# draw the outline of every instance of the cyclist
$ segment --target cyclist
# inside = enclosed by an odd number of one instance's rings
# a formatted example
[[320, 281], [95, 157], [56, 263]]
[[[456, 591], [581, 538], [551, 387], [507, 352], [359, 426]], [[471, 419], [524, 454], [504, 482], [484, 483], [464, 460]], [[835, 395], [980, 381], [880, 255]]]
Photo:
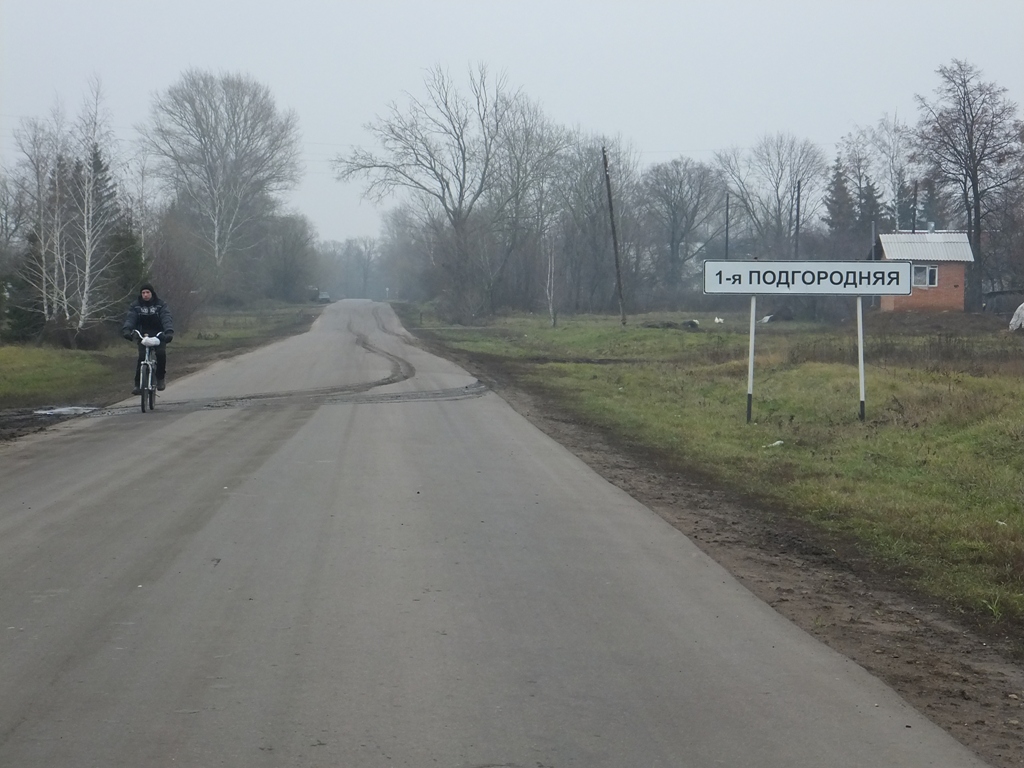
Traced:
[[[139, 340], [133, 335], [136, 330], [145, 335], [155, 337], [158, 333], [162, 333], [160, 346], [155, 346], [157, 390], [165, 390], [166, 360], [166, 345], [172, 341], [174, 333], [173, 322], [170, 310], [166, 303], [159, 299], [151, 283], [146, 283], [141, 286], [138, 298], [129, 309], [122, 330], [122, 334], [126, 340]], [[146, 349], [140, 342], [138, 346], [138, 361], [136, 367], [133, 394], [140, 395], [140, 368]]]

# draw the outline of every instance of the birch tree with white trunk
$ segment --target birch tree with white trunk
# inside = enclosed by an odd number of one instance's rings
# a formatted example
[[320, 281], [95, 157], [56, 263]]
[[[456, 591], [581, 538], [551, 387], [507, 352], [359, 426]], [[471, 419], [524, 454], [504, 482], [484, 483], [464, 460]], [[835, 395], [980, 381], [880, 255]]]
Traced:
[[180, 80], [154, 99], [150, 123], [140, 128], [143, 144], [157, 163], [154, 169], [177, 200], [195, 212], [203, 225], [200, 233], [218, 270], [227, 256], [238, 248], [240, 234], [247, 225], [270, 213], [269, 206], [276, 195], [294, 187], [300, 179], [298, 119], [294, 112], [279, 110], [268, 88], [247, 75], [229, 74], [215, 75], [192, 68], [184, 73]]
[[40, 313], [44, 322], [68, 319], [66, 255], [70, 220], [69, 209], [68, 158], [70, 154], [70, 141], [63, 110], [57, 104], [46, 121], [35, 118], [25, 119], [14, 133], [15, 144], [20, 154], [15, 180], [30, 209], [26, 235], [28, 253], [20, 268], [21, 277], [28, 288], [27, 309]]
[[14, 134], [20, 157], [13, 181], [26, 212], [21, 237], [23, 256], [18, 264], [16, 294], [12, 303], [25, 313], [39, 317], [38, 330], [55, 333], [62, 342], [76, 346], [80, 332], [120, 313], [126, 296], [124, 287], [115, 287], [124, 277], [121, 256], [134, 245], [118, 198], [117, 169], [112, 167], [116, 144], [104, 104], [100, 82], [94, 79], [76, 121], [68, 123], [60, 106], [54, 107], [48, 120], [26, 119]]
[[73, 176], [73, 192], [70, 198], [74, 215], [72, 248], [67, 252], [67, 267], [71, 288], [68, 294], [70, 319], [76, 331], [80, 331], [109, 316], [115, 306], [120, 307], [126, 297], [112, 294], [108, 289], [112, 284], [111, 273], [120, 254], [112, 245], [114, 232], [123, 223], [122, 212], [118, 203], [108, 160], [113, 154], [114, 140], [102, 99], [100, 82], [93, 80], [73, 134], [74, 150], [77, 160]]

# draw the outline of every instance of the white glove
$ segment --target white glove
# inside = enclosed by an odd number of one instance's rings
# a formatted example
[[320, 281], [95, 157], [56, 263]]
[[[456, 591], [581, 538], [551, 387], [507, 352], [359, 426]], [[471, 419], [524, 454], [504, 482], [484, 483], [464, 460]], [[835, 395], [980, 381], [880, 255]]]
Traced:
[[159, 338], [155, 337], [145, 337], [141, 340], [141, 344], [148, 347], [152, 347], [159, 346], [161, 342]]

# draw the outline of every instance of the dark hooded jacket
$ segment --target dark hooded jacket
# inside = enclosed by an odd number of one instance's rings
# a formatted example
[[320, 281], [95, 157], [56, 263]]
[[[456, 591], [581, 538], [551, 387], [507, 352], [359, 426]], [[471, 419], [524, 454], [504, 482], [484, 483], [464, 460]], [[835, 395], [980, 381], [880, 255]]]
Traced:
[[[157, 295], [150, 284], [145, 284], [140, 289], [140, 295], [129, 309], [122, 330], [122, 335], [130, 339], [133, 332], [137, 330], [144, 335], [154, 336], [158, 333], [163, 332], [163, 342], [168, 343], [173, 336], [174, 330], [172, 316], [168, 307]], [[152, 298], [147, 302], [142, 299], [141, 292], [144, 288], [152, 291]]]

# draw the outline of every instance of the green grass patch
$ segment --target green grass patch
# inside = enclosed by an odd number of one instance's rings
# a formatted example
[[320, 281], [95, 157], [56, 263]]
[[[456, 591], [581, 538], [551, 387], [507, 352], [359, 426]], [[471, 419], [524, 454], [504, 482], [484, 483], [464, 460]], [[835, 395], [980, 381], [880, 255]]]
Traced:
[[0, 409], [71, 403], [90, 392], [109, 386], [116, 374], [109, 354], [48, 348], [15, 346], [0, 346]]
[[174, 348], [192, 350], [246, 348], [307, 329], [323, 309], [322, 305], [297, 305], [269, 303], [242, 310], [207, 310], [194, 317], [187, 332], [176, 334]]
[[884, 569], [905, 573], [912, 586], [961, 609], [996, 618], [1024, 619], [1024, 392], [1020, 339], [986, 327], [937, 331], [921, 320], [869, 318], [883, 327], [865, 338], [867, 420], [860, 422], [855, 329], [792, 323], [757, 328], [752, 424], [746, 423], [748, 321], [739, 315], [715, 325], [712, 316], [686, 315], [700, 320], [699, 331], [643, 327], [652, 318], [635, 318], [624, 328], [615, 317], [580, 317], [563, 320], [553, 329], [543, 317], [505, 317], [481, 329], [434, 329], [430, 333], [455, 349], [505, 358], [523, 384], [542, 391], [580, 417], [658, 455], [675, 468], [693, 471], [738, 493], [818, 526], [825, 533], [852, 539]]
[[[0, 409], [66, 405], [106, 406], [127, 396], [131, 386], [136, 356], [136, 346], [117, 338], [105, 348], [93, 351], [69, 350], [29, 345], [0, 345]], [[280, 338], [307, 330], [322, 310], [322, 306], [268, 303], [233, 311], [207, 311], [195, 316], [188, 331], [179, 331], [168, 349], [168, 368], [170, 377], [197, 369], [214, 360], [251, 349]]]

